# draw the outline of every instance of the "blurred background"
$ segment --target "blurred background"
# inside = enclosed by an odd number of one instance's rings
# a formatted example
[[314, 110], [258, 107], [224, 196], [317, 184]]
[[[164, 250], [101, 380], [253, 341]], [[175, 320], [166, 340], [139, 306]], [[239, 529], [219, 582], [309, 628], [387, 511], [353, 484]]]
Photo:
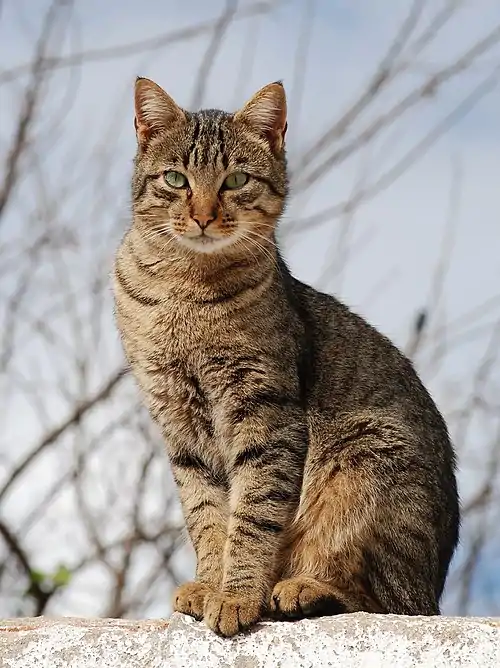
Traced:
[[150, 76], [186, 108], [213, 107], [235, 110], [263, 84], [282, 78], [289, 97], [288, 151], [292, 182], [291, 199], [279, 233], [283, 251], [296, 276], [340, 297], [395, 341], [412, 359], [448, 421], [459, 456], [459, 477], [463, 508], [462, 541], [449, 578], [443, 606], [446, 614], [500, 615], [500, 4], [495, 0], [262, 0], [185, 0], [0, 0], [0, 616], [49, 614], [141, 617], [168, 616], [173, 587], [193, 574], [193, 553], [185, 538], [175, 489], [159, 436], [141, 405], [136, 385], [127, 373], [114, 321], [109, 275], [114, 251], [129, 223], [129, 183], [135, 146], [133, 123], [133, 86], [136, 75]]

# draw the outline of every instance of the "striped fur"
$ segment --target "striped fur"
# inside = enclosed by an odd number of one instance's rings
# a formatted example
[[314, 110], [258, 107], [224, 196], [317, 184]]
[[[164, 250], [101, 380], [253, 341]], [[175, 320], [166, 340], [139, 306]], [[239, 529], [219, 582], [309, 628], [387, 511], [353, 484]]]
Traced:
[[[117, 319], [126, 354], [153, 418], [162, 430], [197, 558], [196, 581], [178, 588], [174, 608], [202, 619], [217, 632], [229, 637], [269, 613], [286, 618], [346, 611], [366, 611], [407, 614], [439, 614], [439, 601], [458, 536], [458, 510], [454, 455], [443, 419], [406, 358], [389, 341], [333, 297], [318, 292], [292, 277], [276, 248], [275, 231], [288, 194], [285, 157], [286, 103], [281, 84], [269, 84], [235, 115], [219, 111], [186, 112], [152, 82], [141, 78], [136, 85], [136, 123], [138, 146], [132, 190], [134, 220], [117, 253], [114, 284]], [[240, 171], [250, 176], [245, 186], [232, 191], [223, 185], [226, 176]], [[186, 175], [186, 187], [174, 189], [165, 182], [164, 174], [171, 169]]]

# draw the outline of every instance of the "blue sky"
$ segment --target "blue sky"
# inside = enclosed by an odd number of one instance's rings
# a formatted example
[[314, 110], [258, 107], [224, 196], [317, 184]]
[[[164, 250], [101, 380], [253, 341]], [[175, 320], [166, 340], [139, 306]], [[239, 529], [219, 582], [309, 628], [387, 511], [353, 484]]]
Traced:
[[[439, 91], [378, 140], [370, 150], [362, 152], [313, 186], [307, 198], [292, 199], [283, 224], [284, 249], [295, 275], [339, 296], [403, 347], [407, 341], [410, 318], [426, 301], [449, 215], [457, 221], [453, 256], [444, 287], [440, 316], [443, 327], [500, 291], [500, 190], [498, 186], [500, 159], [499, 88], [495, 88], [396, 183], [360, 209], [350, 225], [352, 248], [344, 278], [322, 276], [322, 269], [338, 258], [336, 241], [343, 221], [331, 220], [312, 230], [306, 221], [292, 243], [285, 233], [288, 220], [307, 218], [348, 197], [363, 174], [374, 178], [436, 124], [499, 61], [500, 49], [496, 48], [467, 75]], [[303, 95], [299, 109], [294, 84], [295, 53], [306, 16], [306, 2], [284, 2], [268, 16], [236, 22], [224, 39], [207, 86], [204, 105], [234, 109], [263, 84], [282, 78], [290, 99], [289, 154], [294, 173], [301, 175], [300, 153], [362, 90], [411, 4], [406, 0], [389, 5], [386, 1], [317, 0], [304, 70]], [[98, 239], [100, 225], [110, 225], [111, 207], [102, 220], [89, 203], [98, 181], [104, 177], [94, 166], [96, 146], [107, 158], [105, 172], [114, 216], [120, 215], [126, 227], [129, 177], [134, 149], [132, 92], [135, 75], [149, 76], [166, 89], [180, 104], [189, 107], [197, 70], [206, 50], [206, 40], [195, 40], [163, 50], [90, 64], [54, 76], [46, 103], [47, 117], [57, 114], [57, 126], [41, 126], [44, 168], [54, 187], [70, 174], [74, 190], [66, 205], [69, 221], [85, 211], [85, 234]], [[217, 16], [224, 3], [195, 1], [181, 3], [167, 0], [84, 1], [77, 2], [65, 49], [86, 50], [137, 41]], [[367, 121], [403, 94], [427, 72], [448, 61], [500, 21], [500, 5], [492, 0], [466, 4], [445, 30], [437, 45], [410, 67], [407, 76], [367, 113]], [[2, 70], [28, 60], [47, 1], [20, 0], [4, 3], [0, 17], [0, 59]], [[432, 360], [419, 360], [419, 367], [444, 411], [452, 411], [482, 353], [485, 341], [474, 341], [447, 356], [440, 374], [435, 378]], [[0, 152], [6, 146], [19, 100], [20, 81], [0, 87]], [[19, 221], [15, 209], [7, 217], [3, 235], [15, 235]], [[472, 489], [475, 479], [463, 458], [463, 489]], [[481, 445], [481, 430], [473, 432], [473, 451]], [[450, 191], [455, 185], [459, 191], [450, 214]], [[29, 426], [16, 424], [12, 431], [20, 437]]]
[[[363, 266], [372, 279], [367, 282], [354, 277], [355, 265], [344, 287], [346, 299], [393, 336], [403, 336], [398, 324], [418, 300], [423, 300], [427, 286], [425, 267], [432, 268], [446, 215], [454, 162], [459, 164], [463, 174], [459, 208], [460, 226], [448, 300], [453, 311], [495, 288], [499, 270], [494, 254], [499, 245], [498, 192], [493, 175], [498, 165], [498, 91], [494, 91], [406, 176], [361, 212], [357, 226], [361, 229], [377, 228], [367, 256], [363, 256]], [[307, 65], [304, 96], [295, 126], [296, 108], [290, 110], [291, 159], [336, 114], [340, 113], [361, 88], [408, 8], [408, 2], [397, 3], [397, 11], [387, 12], [384, 3], [318, 1]], [[102, 138], [103, 126], [119, 130], [120, 134], [112, 148], [120, 162], [115, 168], [121, 175], [129, 169], [135, 141], [131, 131], [132, 105], [131, 84], [136, 73], [155, 79], [182, 104], [189, 105], [194, 77], [206, 45], [200, 40], [164, 52], [88, 65], [79, 71], [79, 91], [60, 124], [66, 140], [61, 150], [85, 151]], [[277, 78], [283, 79], [293, 100], [293, 72], [295, 47], [304, 15], [302, 2], [288, 2], [268, 18], [237, 22], [228, 36], [209, 80], [205, 105], [234, 108], [260, 86]], [[191, 2], [188, 16], [179, 3], [148, 0], [142, 2], [104, 3], [90, 0], [76, 5], [78, 43], [83, 48], [95, 48], [137, 40], [217, 15], [221, 3]], [[39, 16], [27, 1], [5, 6], [2, 39], [2, 63], [23, 61], [28, 55]], [[431, 55], [445, 60], [500, 18], [500, 8], [492, 2], [483, 2], [480, 11], [466, 9]], [[448, 88], [401, 127], [387, 154], [396, 155], [452, 105], [473, 81], [471, 76]], [[308, 216], [347, 195], [360, 165], [350, 164], [333, 173], [327, 181], [319, 183], [307, 208]], [[298, 250], [290, 255], [295, 269], [304, 279], [315, 281], [326, 229], [312, 235], [305, 227]], [[398, 277], [384, 290], [384, 304], [366, 300], [375, 275], [384, 270]], [[3, 90], [2, 115], [9, 127], [7, 110], [16, 99], [15, 85]], [[257, 35], [254, 55], [243, 58], [244, 76], [240, 77], [243, 49]], [[479, 256], [474, 272], [463, 273], [462, 268]], [[52, 85], [54, 107], [60, 103], [60, 92]], [[63, 73], [57, 83], [63, 82], [68, 73]], [[404, 84], [394, 94], [406, 89]], [[398, 318], [390, 317], [397, 310]]]

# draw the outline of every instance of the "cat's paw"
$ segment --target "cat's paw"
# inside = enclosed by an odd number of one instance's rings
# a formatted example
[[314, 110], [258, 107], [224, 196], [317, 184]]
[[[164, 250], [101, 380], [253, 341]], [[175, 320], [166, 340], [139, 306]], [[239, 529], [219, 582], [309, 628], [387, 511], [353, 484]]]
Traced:
[[228, 637], [236, 635], [239, 632], [248, 628], [260, 620], [263, 611], [263, 607], [261, 599], [252, 598], [247, 595], [221, 592], [213, 592], [205, 598], [204, 614], [203, 618], [208, 627], [220, 635]]
[[271, 613], [278, 618], [299, 618], [324, 614], [337, 614], [343, 611], [341, 603], [336, 599], [334, 590], [328, 585], [306, 577], [297, 577], [281, 581], [276, 584], [271, 597], [270, 606]]
[[188, 582], [179, 586], [174, 593], [174, 611], [183, 613], [191, 616], [198, 620], [203, 619], [204, 603], [208, 594], [213, 593], [213, 590], [206, 584], [198, 582]]

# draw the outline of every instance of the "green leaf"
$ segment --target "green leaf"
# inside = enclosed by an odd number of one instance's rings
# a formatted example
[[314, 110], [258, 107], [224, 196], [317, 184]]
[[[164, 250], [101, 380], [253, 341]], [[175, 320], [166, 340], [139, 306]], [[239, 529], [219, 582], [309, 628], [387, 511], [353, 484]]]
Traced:
[[30, 573], [30, 581], [34, 584], [40, 585], [45, 581], [47, 576], [44, 572], [37, 570], [31, 570]]
[[56, 588], [57, 587], [62, 587], [68, 585], [71, 579], [71, 573], [69, 569], [65, 566], [61, 565], [53, 575], [52, 580]]

